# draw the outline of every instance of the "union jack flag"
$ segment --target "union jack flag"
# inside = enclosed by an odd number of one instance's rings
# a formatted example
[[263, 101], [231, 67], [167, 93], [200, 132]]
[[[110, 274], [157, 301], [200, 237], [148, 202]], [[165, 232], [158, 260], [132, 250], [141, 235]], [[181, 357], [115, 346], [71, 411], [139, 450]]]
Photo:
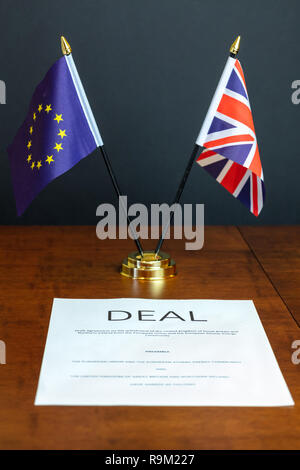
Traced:
[[196, 162], [209, 173], [225, 188], [235, 197], [245, 204], [254, 215], [258, 216], [263, 206], [265, 194], [263, 175], [250, 105], [243, 72], [240, 62], [236, 59], [229, 57], [212, 101], [198, 137], [196, 143], [205, 148]]

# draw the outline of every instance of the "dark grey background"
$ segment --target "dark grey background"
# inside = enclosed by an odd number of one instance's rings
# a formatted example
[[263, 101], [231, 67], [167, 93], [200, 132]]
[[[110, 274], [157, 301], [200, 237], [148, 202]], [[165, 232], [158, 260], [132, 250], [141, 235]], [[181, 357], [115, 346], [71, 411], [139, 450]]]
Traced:
[[228, 55], [228, 48], [238, 34], [243, 35], [239, 57], [243, 66], [252, 107], [265, 178], [267, 198], [264, 209], [258, 220], [195, 163], [182, 199], [186, 203], [205, 203], [205, 223], [220, 224], [266, 224], [299, 223], [300, 107], [291, 103], [291, 82], [300, 78], [299, 46], [300, 42], [300, 0], [202, 0], [0, 0], [0, 78], [7, 83], [7, 105], [0, 105], [0, 197], [1, 203], [0, 224], [96, 224], [96, 207], [102, 202], [115, 202], [115, 194], [98, 150], [82, 161], [70, 171], [51, 183], [36, 199], [21, 218], [16, 217], [9, 165], [6, 149], [25, 117], [33, 90], [60, 54], [59, 34], [64, 34], [71, 44], [76, 63], [124, 194], [128, 195], [130, 202], [171, 202]]

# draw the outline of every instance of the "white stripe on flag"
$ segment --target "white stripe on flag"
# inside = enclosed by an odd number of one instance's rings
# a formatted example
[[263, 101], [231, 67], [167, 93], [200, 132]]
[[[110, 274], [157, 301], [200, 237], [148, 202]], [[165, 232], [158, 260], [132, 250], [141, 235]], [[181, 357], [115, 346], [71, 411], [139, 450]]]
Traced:
[[203, 167], [204, 167], [211, 164], [215, 163], [221, 160], [225, 159], [226, 158], [218, 154], [216, 154], [198, 161], [197, 163]]
[[227, 173], [230, 169], [233, 163], [233, 161], [229, 160], [221, 171], [216, 179], [220, 184]]
[[238, 93], [226, 88], [223, 93], [239, 101], [244, 104], [250, 109], [250, 105], [248, 99], [247, 99], [243, 96]]
[[253, 160], [253, 158], [255, 154], [257, 146], [256, 137], [255, 139], [248, 155], [246, 159], [243, 164], [244, 167], [248, 168], [250, 167]]
[[250, 210], [253, 214], [253, 174], [251, 171], [250, 180]]
[[[229, 142], [225, 144], [219, 144], [215, 146], [211, 146], [207, 148], [209, 149], [207, 150], [216, 151], [220, 148], [229, 146], [231, 147], [247, 145], [255, 143], [251, 140], [251, 138], [250, 136], [248, 141], [231, 142]], [[244, 163], [242, 166], [246, 166]]]
[[233, 193], [234, 198], [235, 197], [239, 197], [238, 196], [246, 183], [248, 179], [251, 174], [251, 171], [249, 170], [248, 169], [238, 185]]
[[259, 214], [263, 207], [263, 197], [262, 186], [262, 182], [260, 178], [256, 176], [257, 180], [258, 196], [258, 214]]
[[[235, 71], [239, 78], [242, 86], [248, 98], [248, 103], [251, 110], [251, 108], [250, 103], [247, 90], [245, 86], [244, 81], [238, 69], [236, 68], [238, 67], [235, 67]], [[241, 63], [238, 61], [241, 68], [242, 69]]]
[[254, 138], [256, 138], [256, 136], [254, 132], [247, 126], [239, 121], [238, 121], [235, 119], [230, 118], [230, 117], [216, 111], [216, 112], [215, 116], [228, 123], [231, 124], [238, 129], [240, 129], [242, 134], [246, 134], [248, 133]]
[[85, 115], [92, 134], [94, 138], [95, 142], [97, 146], [103, 146], [103, 142], [96, 122], [92, 111], [85, 92], [80, 78], [75, 64], [71, 54], [64, 56], [66, 60], [75, 88], [83, 110]]

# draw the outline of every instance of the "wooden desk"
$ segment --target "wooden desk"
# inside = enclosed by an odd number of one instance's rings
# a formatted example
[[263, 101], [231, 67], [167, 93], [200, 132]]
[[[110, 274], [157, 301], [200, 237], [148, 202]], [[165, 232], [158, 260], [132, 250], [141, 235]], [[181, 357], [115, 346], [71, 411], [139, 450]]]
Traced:
[[[184, 241], [167, 241], [165, 247], [177, 261], [179, 276], [162, 284], [133, 281], [121, 277], [118, 272], [121, 260], [132, 248], [132, 241], [98, 241], [93, 227], [0, 227], [0, 338], [7, 344], [7, 365], [0, 365], [0, 447], [4, 449], [289, 449], [300, 448], [300, 366], [291, 363], [291, 343], [300, 337], [300, 329], [288, 309], [299, 319], [299, 263], [294, 269], [293, 265], [299, 237], [291, 235], [291, 228], [248, 228], [224, 227], [207, 227], [205, 231], [205, 246], [200, 252], [184, 251]], [[270, 408], [98, 407], [33, 407], [53, 297], [86, 298], [127, 297], [253, 299], [285, 378], [296, 403], [296, 407]], [[289, 237], [288, 255], [280, 255], [279, 240]], [[299, 235], [299, 227], [292, 232]]]
[[270, 227], [259, 228], [253, 227], [240, 227], [241, 232], [248, 243], [251, 249], [259, 261], [273, 285], [300, 327], [300, 230], [300, 226]]

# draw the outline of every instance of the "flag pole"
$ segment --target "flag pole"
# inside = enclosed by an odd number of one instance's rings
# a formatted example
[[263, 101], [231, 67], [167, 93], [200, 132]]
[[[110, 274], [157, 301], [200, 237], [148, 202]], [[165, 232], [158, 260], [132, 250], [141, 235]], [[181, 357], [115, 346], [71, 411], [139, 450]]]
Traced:
[[[121, 197], [121, 193], [120, 188], [112, 168], [108, 154], [105, 148], [102, 140], [98, 130], [96, 122], [94, 122], [94, 128], [95, 134], [98, 134], [98, 145], [106, 167], [110, 176], [113, 186], [121, 204], [126, 216], [128, 226], [131, 230], [132, 236], [141, 257], [143, 256], [143, 250], [141, 244], [137, 235], [135, 231], [130, 226], [131, 221], [128, 215], [126, 207], [124, 205], [123, 200]], [[62, 52], [64, 56], [70, 56], [72, 52], [71, 46], [65, 38], [64, 36], [61, 36], [61, 46]], [[91, 117], [92, 113], [90, 107], [86, 102], [87, 107], [87, 111]], [[80, 95], [84, 95], [84, 99], [87, 101], [84, 91], [82, 90]], [[75, 64], [72, 66], [76, 68]]]
[[[178, 204], [180, 200], [187, 180], [191, 171], [194, 162], [201, 148], [201, 146], [196, 143], [195, 144], [189, 160], [186, 167], [174, 199], [173, 204]], [[161, 236], [156, 247], [155, 252], [156, 256], [158, 256], [167, 233], [174, 217], [174, 212], [173, 210], [169, 221], [164, 228]], [[230, 57], [235, 58], [238, 53], [240, 45], [240, 36], [238, 36], [230, 48]]]

